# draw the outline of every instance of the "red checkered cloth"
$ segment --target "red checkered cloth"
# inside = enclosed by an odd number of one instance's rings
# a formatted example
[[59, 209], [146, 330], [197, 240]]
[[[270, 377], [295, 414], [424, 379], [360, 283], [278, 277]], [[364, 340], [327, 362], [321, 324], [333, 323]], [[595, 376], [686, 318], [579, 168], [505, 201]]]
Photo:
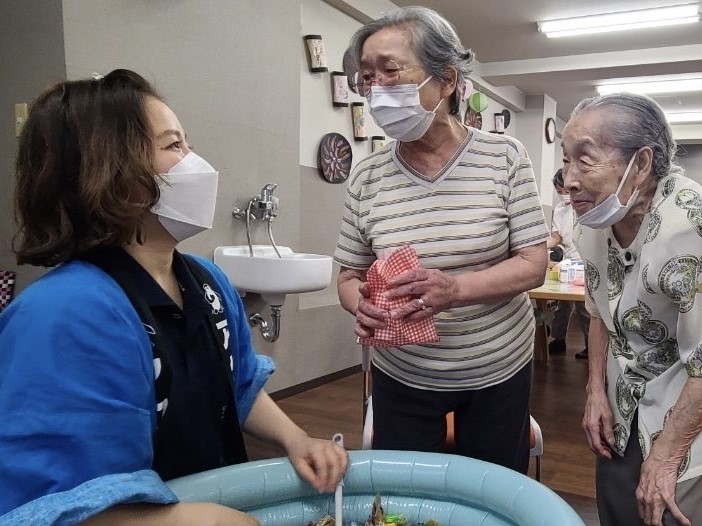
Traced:
[[[407, 296], [391, 301], [383, 297], [383, 292], [389, 289], [387, 285], [388, 280], [408, 270], [419, 268], [419, 261], [415, 250], [409, 245], [394, 252], [386, 259], [377, 259], [367, 272], [367, 281], [370, 292], [370, 300], [374, 305], [387, 310], [393, 310], [414, 300], [413, 296]], [[375, 329], [373, 337], [360, 339], [360, 343], [364, 345], [371, 345], [379, 347], [385, 347], [423, 343], [439, 341], [433, 317], [418, 321], [396, 320], [390, 319], [384, 329]]]
[[16, 274], [12, 271], [4, 271], [0, 270], [0, 312], [9, 304], [13, 297], [15, 278]]

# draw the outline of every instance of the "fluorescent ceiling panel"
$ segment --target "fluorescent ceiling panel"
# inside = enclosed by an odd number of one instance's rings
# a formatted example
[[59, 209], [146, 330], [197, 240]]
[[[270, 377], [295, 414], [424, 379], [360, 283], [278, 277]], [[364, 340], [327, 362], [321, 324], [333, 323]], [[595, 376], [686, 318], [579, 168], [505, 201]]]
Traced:
[[693, 4], [647, 9], [616, 13], [612, 13], [546, 21], [538, 23], [539, 31], [545, 33], [547, 37], [552, 38], [638, 29], [693, 23], [698, 22], [700, 18], [698, 4]]
[[676, 112], [666, 113], [666, 117], [670, 124], [691, 123], [695, 123], [702, 122], [702, 110], [697, 112]]
[[702, 77], [698, 78], [689, 78], [674, 80], [651, 80], [639, 82], [613, 83], [603, 84], [596, 87], [599, 94], [604, 94], [620, 92], [628, 92], [644, 94], [653, 94], [676, 93], [702, 91]]

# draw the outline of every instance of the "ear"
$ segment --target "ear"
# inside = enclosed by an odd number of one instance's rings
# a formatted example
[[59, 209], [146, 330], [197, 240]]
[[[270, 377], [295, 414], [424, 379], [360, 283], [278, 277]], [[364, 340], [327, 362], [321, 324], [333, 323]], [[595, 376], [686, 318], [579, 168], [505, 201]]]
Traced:
[[646, 146], [639, 151], [635, 165], [636, 173], [634, 174], [638, 184], [640, 184], [649, 178], [652, 174], [653, 169], [652, 165], [653, 157], [653, 152], [650, 147]]
[[457, 86], [458, 72], [454, 66], [449, 66], [446, 71], [448, 82], [442, 86], [441, 93], [442, 98], [445, 98], [449, 96], [456, 90]]

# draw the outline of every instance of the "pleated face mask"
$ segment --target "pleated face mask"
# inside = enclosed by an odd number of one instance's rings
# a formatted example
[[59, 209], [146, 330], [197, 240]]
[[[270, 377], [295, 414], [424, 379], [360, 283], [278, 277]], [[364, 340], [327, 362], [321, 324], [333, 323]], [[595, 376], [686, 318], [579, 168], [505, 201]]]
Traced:
[[442, 98], [433, 111], [428, 111], [421, 105], [419, 91], [432, 77], [428, 77], [422, 84], [403, 84], [392, 86], [371, 86], [370, 91], [367, 97], [369, 103], [371, 115], [387, 136], [402, 142], [410, 142], [421, 138], [429, 128], [435, 116], [436, 111], [443, 100]]
[[577, 219], [580, 224], [595, 229], [606, 228], [613, 225], [623, 219], [636, 201], [639, 191], [638, 187], [634, 190], [626, 204], [622, 204], [619, 199], [618, 195], [631, 170], [635, 159], [638, 152], [636, 152], [629, 162], [622, 179], [614, 193], [609, 195], [604, 201], [597, 205]]
[[158, 216], [159, 221], [174, 239], [179, 242], [184, 240], [212, 227], [216, 202], [218, 182], [218, 172], [205, 160], [192, 152], [190, 152], [167, 172], [159, 183], [160, 193], [160, 198], [151, 211]]

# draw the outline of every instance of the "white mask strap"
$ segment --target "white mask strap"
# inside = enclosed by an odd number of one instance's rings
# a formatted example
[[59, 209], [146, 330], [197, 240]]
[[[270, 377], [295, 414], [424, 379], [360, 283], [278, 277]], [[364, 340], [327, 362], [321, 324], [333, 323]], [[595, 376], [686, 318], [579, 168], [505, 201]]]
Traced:
[[[417, 90], [421, 89], [421, 88], [429, 82], [433, 77], [434, 76], [429, 76], [428, 78], [419, 85], [418, 84]], [[439, 106], [440, 106], [444, 99], [440, 99], [439, 103], [438, 103], [432, 111], [432, 113], [435, 113]]]
[[634, 154], [629, 162], [624, 175], [614, 195], [618, 196], [619, 193], [623, 185], [629, 174], [631, 168], [637, 155], [638, 151], [634, 153]]
[[430, 81], [430, 80], [434, 77], [430, 76], [426, 79], [420, 84], [419, 84], [417, 88], [418, 90], [420, 89]]

